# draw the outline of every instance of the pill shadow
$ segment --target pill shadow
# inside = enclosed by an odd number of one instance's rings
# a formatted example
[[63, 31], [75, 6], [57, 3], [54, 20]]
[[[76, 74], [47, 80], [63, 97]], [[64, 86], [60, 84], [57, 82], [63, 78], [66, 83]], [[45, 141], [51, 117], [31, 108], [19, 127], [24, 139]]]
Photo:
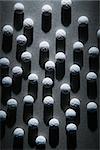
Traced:
[[79, 41], [83, 43], [83, 45], [84, 43], [85, 45], [88, 40], [88, 24], [82, 23], [82, 24], [78, 26], [78, 37]]

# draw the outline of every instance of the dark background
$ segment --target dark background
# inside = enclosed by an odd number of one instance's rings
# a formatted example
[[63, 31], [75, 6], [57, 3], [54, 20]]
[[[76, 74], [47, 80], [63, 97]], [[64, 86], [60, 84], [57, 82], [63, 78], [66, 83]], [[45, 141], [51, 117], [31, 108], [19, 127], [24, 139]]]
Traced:
[[[85, 76], [89, 70], [88, 63], [88, 49], [92, 46], [97, 46], [97, 40], [96, 33], [99, 27], [99, 1], [73, 1], [72, 8], [72, 21], [70, 27], [64, 27], [61, 23], [61, 9], [60, 0], [34, 0], [26, 1], [22, 1], [25, 7], [25, 18], [28, 17], [32, 18], [34, 21], [34, 38], [33, 43], [27, 50], [32, 53], [33, 58], [32, 59], [32, 72], [36, 73], [39, 77], [39, 84], [38, 97], [34, 105], [34, 111], [33, 116], [37, 118], [40, 122], [39, 129], [39, 134], [44, 135], [47, 139], [47, 150], [51, 150], [52, 149], [49, 144], [48, 139], [49, 132], [48, 127], [46, 127], [43, 121], [43, 115], [42, 92], [42, 86], [41, 82], [44, 77], [44, 70], [41, 69], [39, 65], [39, 43], [43, 40], [47, 40], [50, 44], [50, 60], [54, 61], [55, 53], [55, 33], [57, 29], [61, 28], [65, 30], [67, 34], [66, 41], [66, 51], [67, 55], [66, 64], [66, 70], [65, 77], [60, 81], [55, 80], [55, 85], [53, 89], [53, 96], [55, 101], [54, 108], [54, 117], [58, 118], [60, 122], [60, 138], [58, 147], [55, 149], [59, 150], [63, 150], [67, 149], [66, 146], [65, 122], [65, 116], [60, 107], [60, 85], [65, 82], [69, 83], [69, 68], [73, 63], [73, 49], [72, 47], [74, 42], [78, 41], [78, 26], [77, 19], [82, 15], [86, 15], [89, 19], [89, 41], [85, 44], [84, 53], [84, 63], [83, 67], [81, 71], [81, 84], [79, 92], [75, 94], [71, 92], [71, 98], [76, 97], [80, 99], [81, 103], [81, 121], [78, 129], [77, 136], [77, 150], [84, 149], [84, 150], [95, 149], [93, 150], [99, 149], [99, 129], [93, 132], [88, 129], [87, 124], [87, 119], [86, 104], [90, 101], [87, 96], [86, 89], [86, 81]], [[13, 130], [17, 127], [22, 127], [25, 131], [24, 145], [24, 149], [31, 149], [28, 144], [27, 135], [27, 131], [28, 127], [23, 121], [23, 104], [22, 102], [23, 98], [27, 93], [27, 81], [23, 80], [22, 92], [18, 95], [14, 95], [12, 92], [12, 97], [16, 99], [18, 102], [17, 118], [16, 123], [10, 130], [6, 126], [6, 131], [5, 136], [1, 142], [1, 149], [12, 149], [13, 137]], [[13, 6], [15, 3], [15, 1], [0, 1], [0, 31], [5, 24], [11, 24], [13, 27]], [[45, 34], [41, 29], [41, 9], [44, 4], [50, 4], [53, 10], [52, 15], [52, 26], [51, 31]], [[15, 43], [17, 35], [22, 34], [23, 30], [18, 32], [14, 29], [13, 43], [13, 47], [10, 53], [6, 54], [2, 51], [1, 45], [2, 39], [1, 30], [0, 33], [0, 57], [8, 57], [11, 63], [10, 68], [10, 77], [11, 75], [11, 69], [16, 65], [20, 65], [16, 60], [15, 56], [16, 48], [16, 43]], [[98, 91], [98, 96], [96, 100], [95, 100], [99, 106], [99, 93]], [[0, 109], [7, 110], [1, 103]], [[97, 90], [99, 91], [99, 86]]]

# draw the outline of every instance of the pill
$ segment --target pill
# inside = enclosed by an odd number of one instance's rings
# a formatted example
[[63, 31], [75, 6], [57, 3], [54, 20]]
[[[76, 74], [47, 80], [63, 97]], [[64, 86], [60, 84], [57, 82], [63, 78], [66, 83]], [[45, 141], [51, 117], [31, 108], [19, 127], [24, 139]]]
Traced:
[[30, 118], [32, 118], [33, 114], [33, 108], [34, 98], [30, 95], [26, 95], [23, 99], [24, 108], [23, 109], [23, 121], [27, 124]]
[[80, 42], [78, 41], [74, 43], [73, 46], [73, 62], [78, 65], [80, 66], [80, 69], [83, 65], [83, 55], [84, 45]]
[[16, 30], [21, 30], [23, 26], [24, 14], [24, 5], [23, 4], [18, 2], [18, 4], [17, 2], [14, 6], [14, 26]]
[[65, 73], [65, 61], [66, 57], [64, 53], [63, 52], [59, 52], [55, 55], [56, 67], [56, 79], [59, 80], [60, 80], [64, 77]]
[[41, 68], [45, 68], [45, 64], [49, 59], [49, 49], [50, 47], [48, 42], [46, 41], [42, 41], [39, 45], [39, 51], [40, 49], [39, 54], [39, 63]]
[[32, 44], [33, 40], [33, 35], [34, 25], [34, 21], [30, 18], [26, 18], [23, 23], [24, 28], [23, 31], [23, 32], [27, 39], [27, 46], [30, 46]]
[[33, 73], [31, 73], [28, 77], [28, 94], [32, 95], [34, 98], [35, 101], [37, 99], [38, 89], [38, 78], [37, 74]]
[[50, 31], [52, 24], [52, 7], [49, 5], [47, 4], [43, 6], [42, 9], [42, 21], [41, 22], [42, 30], [46, 33]]
[[74, 110], [70, 108], [68, 108], [65, 113], [66, 120], [66, 124], [71, 123], [76, 123], [76, 114], [75, 110]]
[[2, 79], [1, 88], [1, 98], [2, 104], [6, 105], [7, 104], [7, 100], [11, 97], [12, 83], [12, 79], [8, 76], [7, 76]]
[[17, 105], [18, 105], [16, 100], [12, 98], [8, 100], [7, 103], [7, 125], [10, 129], [15, 123], [16, 121], [16, 117], [17, 113], [16, 115], [17, 111]]
[[35, 118], [31, 118], [28, 122], [28, 142], [31, 147], [34, 147], [35, 145], [35, 139], [36, 139], [38, 135], [38, 131], [39, 121]]
[[46, 138], [44, 136], [40, 135], [36, 138], [36, 142], [35, 140], [36, 144], [36, 149], [39, 150], [44, 150], [46, 147]]
[[15, 66], [14, 68], [13, 66], [12, 73], [13, 79], [12, 77], [13, 85], [13, 92], [16, 94], [20, 93], [22, 85], [22, 77], [23, 71], [21, 67], [19, 66]]
[[2, 139], [3, 138], [5, 134], [5, 130], [6, 120], [7, 115], [5, 111], [4, 110], [0, 110], [0, 139]]
[[89, 74], [88, 72], [86, 76], [87, 84], [87, 96], [91, 99], [95, 99], [97, 96], [97, 75], [93, 72], [89, 72]]
[[30, 74], [31, 70], [31, 66], [32, 54], [31, 53], [26, 51], [27, 52], [23, 52], [21, 56], [21, 62], [23, 71], [23, 75], [24, 79], [27, 79], [29, 74]]
[[14, 150], [19, 149], [23, 149], [23, 145], [25, 132], [22, 128], [17, 127], [13, 132], [13, 148]]
[[18, 35], [16, 39], [17, 46], [16, 47], [16, 57], [17, 61], [19, 61], [20, 63], [21, 58], [21, 54], [26, 51], [27, 38], [23, 35]]
[[54, 99], [50, 96], [46, 96], [43, 101], [44, 107], [44, 111], [43, 114], [44, 112], [43, 116], [44, 122], [47, 126], [49, 123], [49, 121], [52, 117], [53, 119], [53, 111], [54, 103]]
[[49, 122], [49, 143], [53, 149], [54, 148], [58, 146], [57, 145], [59, 144], [59, 123], [58, 119], [54, 118], [52, 118]]
[[71, 23], [71, 13], [72, 1], [70, 0], [61, 0], [61, 21], [64, 26], [69, 26]]
[[42, 82], [43, 86], [43, 98], [47, 96], [52, 96], [52, 92], [53, 82], [51, 78], [47, 77], [45, 78], [44, 78]]
[[13, 29], [11, 25], [5, 25], [2, 30], [3, 35], [2, 42], [2, 49], [5, 50], [3, 51], [7, 53], [11, 51], [12, 47], [13, 33]]
[[98, 49], [100, 49], [100, 29], [98, 29], [97, 34], [97, 41]]
[[86, 16], [82, 16], [78, 18], [78, 37], [80, 42], [86, 43], [88, 39], [88, 26], [89, 20]]
[[98, 72], [99, 68], [99, 49], [96, 47], [91, 47], [88, 52], [89, 54], [89, 67], [90, 71]]
[[61, 52], [65, 53], [66, 45], [66, 33], [64, 29], [58, 29], [56, 32], [56, 53], [59, 52]]
[[74, 93], [78, 92], [78, 91], [80, 88], [80, 68], [77, 64], [73, 64], [70, 68], [70, 83], [71, 89]]
[[71, 88], [69, 84], [65, 83], [63, 83], [60, 87], [60, 102], [61, 108], [65, 113], [65, 111], [67, 108], [69, 104], [70, 98], [70, 94]]

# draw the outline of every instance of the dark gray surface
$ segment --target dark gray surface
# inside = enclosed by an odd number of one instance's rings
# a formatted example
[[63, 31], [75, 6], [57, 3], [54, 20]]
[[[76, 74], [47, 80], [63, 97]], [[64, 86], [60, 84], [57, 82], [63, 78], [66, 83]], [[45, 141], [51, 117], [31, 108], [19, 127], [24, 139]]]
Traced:
[[[39, 127], [39, 134], [44, 135], [47, 139], [47, 150], [52, 150], [49, 144], [48, 139], [49, 132], [48, 127], [46, 127], [43, 121], [43, 115], [42, 92], [42, 86], [41, 82], [44, 77], [44, 70], [41, 69], [39, 65], [39, 43], [43, 40], [47, 40], [50, 44], [50, 60], [54, 60], [55, 54], [55, 33], [57, 29], [62, 28], [66, 31], [67, 35], [66, 40], [66, 52], [67, 56], [66, 63], [66, 73], [64, 78], [60, 81], [55, 80], [55, 85], [53, 89], [53, 96], [55, 100], [54, 111], [54, 116], [59, 119], [60, 123], [60, 135], [59, 144], [56, 150], [63, 150], [67, 149], [66, 146], [65, 122], [65, 116], [60, 107], [60, 94], [59, 90], [61, 84], [65, 82], [69, 83], [69, 68], [73, 63], [73, 51], [72, 47], [74, 42], [78, 41], [78, 26], [77, 19], [82, 15], [86, 15], [89, 19], [89, 41], [85, 44], [84, 53], [84, 63], [83, 67], [81, 71], [81, 84], [79, 92], [75, 94], [71, 92], [71, 97], [78, 97], [81, 101], [81, 121], [78, 129], [77, 136], [77, 148], [78, 150], [82, 149], [86, 150], [91, 149], [99, 149], [99, 140], [98, 129], [94, 132], [90, 131], [87, 126], [87, 121], [86, 104], [90, 101], [87, 97], [86, 88], [86, 81], [85, 76], [89, 70], [88, 63], [88, 49], [92, 46], [97, 46], [96, 32], [99, 27], [99, 3], [96, 1], [74, 1], [72, 7], [72, 21], [70, 27], [64, 27], [61, 23], [61, 17], [60, 0], [56, 1], [51, 0], [47, 0], [43, 1], [40, 0], [36, 1], [22, 1], [25, 7], [25, 18], [28, 17], [32, 18], [34, 21], [34, 38], [33, 43], [27, 50], [32, 53], [33, 58], [32, 61], [32, 72], [36, 73], [39, 77], [39, 84], [38, 97], [34, 105], [34, 111], [33, 116], [39, 119], [40, 124]], [[22, 102], [23, 98], [27, 93], [27, 81], [23, 80], [22, 92], [18, 95], [14, 95], [12, 92], [12, 97], [14, 97], [18, 102], [17, 118], [16, 123], [11, 129], [6, 128], [5, 138], [1, 141], [1, 149], [12, 149], [13, 137], [13, 133], [12, 135], [13, 130], [17, 127], [21, 127], [25, 130], [24, 149], [31, 149], [28, 144], [27, 135], [27, 125], [23, 121], [23, 104]], [[16, 3], [13, 1], [0, 1], [1, 10], [0, 11], [0, 26], [1, 30], [5, 24], [9, 24], [13, 25], [13, 5]], [[52, 17], [52, 28], [49, 33], [45, 34], [41, 29], [41, 7], [46, 3], [51, 5], [53, 10]], [[8, 57], [11, 63], [10, 70], [10, 77], [11, 75], [11, 69], [16, 65], [20, 65], [16, 60], [15, 55], [16, 50], [16, 46], [15, 42], [17, 35], [24, 33], [22, 30], [18, 32], [14, 29], [13, 46], [11, 53], [5, 54], [0, 47], [0, 57], [4, 56]], [[6, 110], [6, 106], [5, 108], [2, 104], [0, 108]], [[99, 104], [98, 97], [95, 101]], [[1, 33], [0, 35], [0, 44], [1, 42]], [[99, 92], [99, 86], [98, 89]]]

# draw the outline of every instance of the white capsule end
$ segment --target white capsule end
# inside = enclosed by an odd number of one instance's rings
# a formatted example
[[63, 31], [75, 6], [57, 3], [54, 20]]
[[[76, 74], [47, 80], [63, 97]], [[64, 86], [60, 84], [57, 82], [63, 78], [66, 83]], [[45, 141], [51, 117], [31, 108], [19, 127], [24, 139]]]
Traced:
[[25, 45], [27, 42], [27, 38], [23, 35], [19, 35], [19, 37], [18, 35], [16, 39], [17, 43], [17, 44], [21, 45]]
[[61, 0], [61, 6], [71, 6], [72, 5], [72, 1], [70, 0]]
[[94, 102], [89, 102], [87, 105], [87, 110], [89, 111], [93, 111], [97, 110], [97, 104]]
[[67, 117], [76, 117], [76, 112], [72, 109], [70, 108], [66, 110], [65, 115]]
[[24, 130], [20, 128], [16, 128], [14, 131], [14, 136], [21, 137], [25, 136], [24, 135]]
[[80, 42], [78, 41], [73, 44], [73, 49], [82, 49], [83, 51], [84, 45]]
[[32, 73], [28, 76], [28, 80], [31, 82], [33, 82], [33, 83], [38, 81], [38, 76], [36, 74]]
[[44, 104], [49, 105], [53, 105], [54, 103], [54, 99], [50, 96], [46, 96], [43, 101]]
[[34, 21], [30, 18], [26, 18], [23, 23], [24, 27], [27, 27], [28, 29], [33, 28], [34, 24]]
[[65, 60], [66, 58], [65, 54], [63, 52], [59, 52], [55, 55], [55, 59], [61, 61]]
[[47, 87], [51, 87], [53, 84], [53, 82], [51, 78], [47, 77], [43, 79], [42, 84]]
[[59, 126], [59, 122], [58, 119], [54, 118], [49, 121], [49, 126], [54, 126], [58, 127]]
[[46, 41], [42, 41], [39, 45], [39, 49], [42, 49], [44, 51], [48, 50], [50, 46], [49, 47], [49, 43]]
[[7, 87], [11, 86], [12, 84], [12, 79], [8, 76], [4, 77], [2, 80], [2, 84], [6, 86]]
[[13, 75], [18, 76], [18, 75], [22, 75], [23, 71], [21, 67], [17, 66], [13, 67], [12, 71]]
[[73, 64], [70, 68], [70, 72], [75, 73], [79, 73], [80, 72], [80, 68], [77, 64]]
[[51, 69], [55, 69], [55, 63], [52, 61], [47, 61], [45, 64], [45, 69], [50, 70]]
[[60, 90], [65, 93], [68, 92], [70, 92], [71, 88], [69, 84], [65, 83], [60, 86]]
[[92, 55], [99, 55], [99, 49], [96, 47], [91, 47], [89, 50], [89, 54]]
[[88, 24], [89, 22], [89, 21], [87, 17], [85, 16], [81, 16], [80, 18], [79, 16], [78, 23], [81, 24], [85, 24], [83, 23]]
[[8, 36], [11, 36], [13, 33], [13, 29], [11, 25], [6, 25], [4, 26], [2, 31], [4, 32], [2, 33]]
[[8, 58], [3, 57], [3, 58], [0, 59], [0, 66], [1, 68], [5, 68], [9, 66], [10, 64], [10, 62]]
[[35, 118], [31, 118], [28, 122], [28, 126], [32, 126], [30, 127], [34, 126], [38, 127], [39, 123], [39, 121]]
[[47, 12], [52, 13], [52, 7], [51, 6], [46, 4], [46, 6], [45, 4], [42, 8], [42, 12]]
[[76, 107], [80, 107], [80, 100], [76, 98], [72, 98], [70, 102], [70, 106]]
[[86, 79], [92, 81], [92, 80], [96, 80], [97, 79], [97, 75], [93, 72], [89, 72], [86, 76]]
[[5, 120], [7, 115], [5, 111], [1, 110], [0, 111], [0, 120]]
[[33, 103], [34, 103], [34, 98], [30, 95], [26, 95], [23, 100], [24, 103], [30, 103], [28, 104]]
[[66, 32], [62, 29], [58, 29], [56, 32], [56, 37], [57, 39], [61, 39], [66, 37]]
[[42, 145], [40, 144], [45, 145], [46, 143], [46, 138], [45, 137], [40, 135], [40, 137], [39, 135], [36, 139], [36, 145]]
[[14, 11], [24, 11], [24, 5], [21, 3], [16, 3], [14, 6]]
[[16, 108], [18, 103], [17, 102], [15, 99], [12, 98], [7, 101], [7, 106], [11, 108]]
[[97, 37], [100, 38], [100, 29], [98, 29], [97, 33]]
[[21, 59], [25, 62], [27, 62], [31, 60], [32, 58], [32, 54], [29, 52], [23, 52], [21, 56]]
[[75, 132], [76, 130], [77, 132], [77, 126], [75, 124], [71, 123], [66, 126], [66, 131], [70, 132], [71, 131]]

